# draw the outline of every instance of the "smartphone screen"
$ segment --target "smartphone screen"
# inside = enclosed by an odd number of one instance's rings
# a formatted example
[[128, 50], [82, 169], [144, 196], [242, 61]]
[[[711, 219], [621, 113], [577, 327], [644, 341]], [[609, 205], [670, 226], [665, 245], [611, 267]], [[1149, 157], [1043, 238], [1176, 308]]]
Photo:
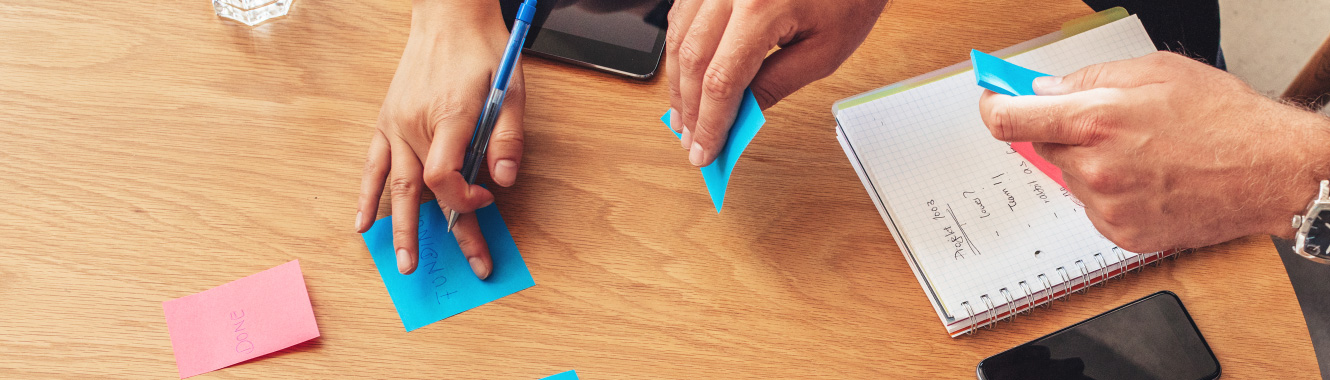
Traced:
[[983, 360], [977, 368], [979, 379], [991, 380], [1023, 379], [1027, 380], [1054, 379], [1096, 380], [1131, 379], [1203, 380], [1219, 378], [1220, 365], [1178, 297], [1172, 292], [1162, 291]]

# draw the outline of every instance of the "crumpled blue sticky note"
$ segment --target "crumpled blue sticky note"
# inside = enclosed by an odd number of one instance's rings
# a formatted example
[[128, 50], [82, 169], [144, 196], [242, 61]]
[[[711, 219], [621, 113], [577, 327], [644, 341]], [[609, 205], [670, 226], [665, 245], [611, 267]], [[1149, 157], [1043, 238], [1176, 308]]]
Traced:
[[1032, 85], [1034, 79], [1051, 75], [1038, 72], [1016, 65], [997, 57], [972, 49], [971, 58], [978, 84], [983, 87], [997, 93], [1011, 96], [1026, 95], [1035, 95]]
[[570, 370], [565, 372], [549, 376], [540, 380], [579, 380], [575, 370]]
[[[766, 120], [751, 90], [747, 89], [725, 144], [713, 163], [700, 169], [716, 210], [720, 214], [728, 183], [735, 164], [743, 152], [764, 124]], [[681, 133], [673, 131], [670, 121], [673, 110], [666, 112], [661, 118], [662, 122], [675, 134], [677, 138], [681, 138]]]
[[436, 200], [420, 205], [419, 236], [419, 262], [416, 271], [409, 275], [401, 275], [397, 268], [393, 239], [391, 216], [376, 221], [372, 228], [362, 235], [404, 326], [408, 332], [482, 305], [533, 286], [534, 281], [495, 205], [491, 205], [476, 211], [479, 224], [490, 251], [494, 267], [488, 278], [482, 281], [475, 276], [452, 233], [447, 232], [447, 220]]

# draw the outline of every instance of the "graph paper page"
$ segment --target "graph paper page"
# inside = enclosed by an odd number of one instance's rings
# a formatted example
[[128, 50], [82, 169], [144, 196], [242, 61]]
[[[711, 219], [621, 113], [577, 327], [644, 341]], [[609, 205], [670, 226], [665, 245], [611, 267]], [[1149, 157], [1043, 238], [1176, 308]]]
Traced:
[[[837, 118], [862, 167], [888, 212], [892, 215], [902, 243], [908, 247], [939, 303], [944, 323], [993, 309], [1002, 309], [1010, 295], [1023, 296], [1027, 288], [1035, 293], [1083, 280], [1082, 276], [1136, 255], [1120, 251], [1098, 233], [1070, 194], [1015, 153], [1006, 143], [994, 139], [980, 118], [978, 102], [983, 89], [976, 85], [973, 72], [967, 72], [839, 111]], [[1156, 50], [1135, 15], [1009, 58], [1011, 62], [1045, 73], [1063, 76], [1091, 64], [1141, 57]]]

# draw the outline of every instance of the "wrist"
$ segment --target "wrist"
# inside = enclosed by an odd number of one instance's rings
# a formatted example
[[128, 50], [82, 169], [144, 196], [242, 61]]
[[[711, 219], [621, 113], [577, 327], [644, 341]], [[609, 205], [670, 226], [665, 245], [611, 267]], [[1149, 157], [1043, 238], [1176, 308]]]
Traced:
[[1288, 177], [1271, 182], [1271, 186], [1280, 186], [1284, 190], [1281, 195], [1275, 197], [1272, 209], [1274, 216], [1267, 223], [1267, 233], [1285, 238], [1291, 238], [1297, 230], [1290, 223], [1294, 215], [1302, 215], [1306, 212], [1308, 204], [1318, 195], [1320, 181], [1330, 179], [1330, 120], [1315, 113], [1297, 110], [1301, 117], [1297, 122], [1289, 126], [1289, 144], [1271, 148], [1287, 150], [1289, 154], [1283, 164], [1290, 168]]
[[411, 26], [412, 32], [443, 32], [447, 30], [464, 30], [470, 28], [483, 29], [494, 26], [497, 22], [498, 28], [503, 29], [502, 12], [498, 2], [491, 0], [414, 0], [412, 8], [412, 19]]

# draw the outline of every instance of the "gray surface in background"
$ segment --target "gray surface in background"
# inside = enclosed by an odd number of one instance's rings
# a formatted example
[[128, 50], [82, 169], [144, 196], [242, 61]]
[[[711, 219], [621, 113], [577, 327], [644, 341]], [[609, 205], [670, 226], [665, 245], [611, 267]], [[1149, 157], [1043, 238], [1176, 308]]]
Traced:
[[[1256, 90], [1269, 96], [1276, 97], [1284, 91], [1311, 56], [1330, 33], [1330, 0], [1220, 0], [1222, 46], [1229, 71], [1251, 84]], [[1290, 242], [1276, 238], [1274, 241], [1291, 281], [1308, 326], [1323, 379], [1330, 380], [1330, 265], [1319, 264], [1303, 258], [1292, 252]], [[1330, 107], [1321, 111], [1330, 115]], [[1288, 353], [1295, 355], [1311, 353]]]
[[1230, 72], [1247, 81], [1258, 91], [1271, 96], [1277, 96], [1283, 92], [1312, 55], [1330, 33], [1330, 0], [1220, 0], [1222, 46]]
[[[1287, 271], [1308, 326], [1323, 380], [1330, 380], [1330, 329], [1330, 265], [1313, 262], [1293, 253], [1291, 241], [1276, 238], [1272, 238]], [[1303, 353], [1289, 353], [1296, 355]]]

